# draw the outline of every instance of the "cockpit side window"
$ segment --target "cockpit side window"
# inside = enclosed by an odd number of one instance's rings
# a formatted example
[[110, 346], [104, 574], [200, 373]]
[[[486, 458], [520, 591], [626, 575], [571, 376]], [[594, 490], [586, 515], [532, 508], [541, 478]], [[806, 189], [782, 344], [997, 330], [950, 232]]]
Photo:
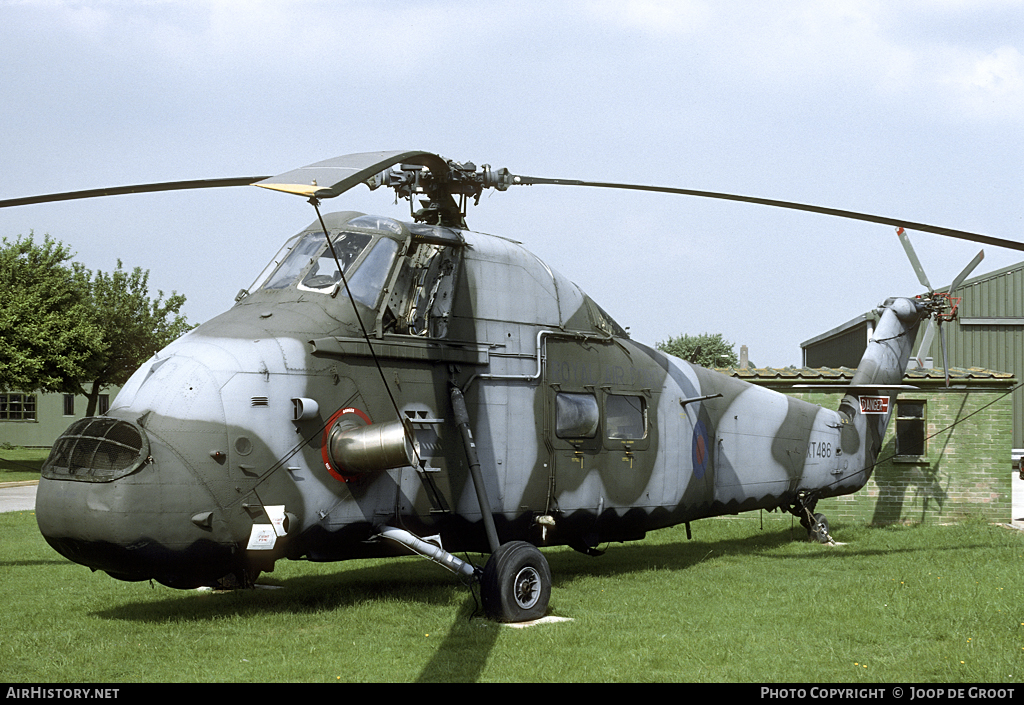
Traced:
[[323, 232], [310, 229], [292, 238], [258, 278], [254, 286], [264, 290], [289, 290], [329, 294], [346, 301], [345, 281], [354, 300], [376, 312], [375, 333], [442, 338], [447, 336], [463, 240], [457, 232], [444, 227], [415, 224], [408, 227], [391, 219], [372, 216], [360, 216], [346, 221], [341, 232], [331, 232], [329, 244]]
[[446, 337], [453, 296], [458, 259], [458, 249], [444, 244], [418, 242], [407, 255], [388, 298], [379, 315], [379, 319], [382, 330], [387, 333], [440, 338]]
[[354, 299], [368, 307], [374, 307], [378, 297], [387, 279], [393, 261], [398, 250], [398, 244], [395, 240], [388, 238], [382, 238], [376, 243], [355, 272], [348, 280], [349, 289]]

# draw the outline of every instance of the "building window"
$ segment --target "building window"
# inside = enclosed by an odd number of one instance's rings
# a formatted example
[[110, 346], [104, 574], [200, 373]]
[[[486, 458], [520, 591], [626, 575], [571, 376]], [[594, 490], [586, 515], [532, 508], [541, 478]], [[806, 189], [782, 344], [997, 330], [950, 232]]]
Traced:
[[36, 420], [36, 396], [17, 393], [5, 393], [0, 395], [0, 421], [6, 420], [15, 421], [32, 421]]
[[72, 394], [63, 394], [63, 416], [75, 416], [75, 396]]
[[898, 400], [896, 406], [896, 455], [903, 458], [920, 458], [925, 455], [926, 447], [925, 401], [906, 401]]
[[107, 394], [102, 394], [98, 396], [97, 415], [105, 415], [109, 409], [110, 404], [109, 395]]

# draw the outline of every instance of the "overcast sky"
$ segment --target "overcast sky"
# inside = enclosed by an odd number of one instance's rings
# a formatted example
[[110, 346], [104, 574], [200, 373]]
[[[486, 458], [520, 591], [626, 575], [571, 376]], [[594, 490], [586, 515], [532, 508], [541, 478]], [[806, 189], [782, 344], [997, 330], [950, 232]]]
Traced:
[[[343, 153], [418, 148], [527, 175], [676, 186], [799, 201], [1024, 240], [1024, 3], [999, 0], [730, 2], [621, 0], [587, 2], [483, 1], [80, 2], [0, 0], [0, 199], [121, 184], [279, 173]], [[761, 366], [800, 364], [800, 343], [865, 312], [890, 295], [912, 295], [922, 291], [891, 227], [690, 197], [539, 186], [486, 195], [468, 217], [470, 228], [514, 238], [582, 287], [639, 340], [652, 344], [681, 333], [720, 332]], [[77, 201], [0, 210], [0, 236], [47, 233], [70, 246], [89, 269], [111, 270], [117, 261], [151, 270], [151, 288], [184, 293], [189, 320], [202, 323], [231, 305], [288, 237], [312, 222], [315, 212], [301, 198], [247, 187]], [[933, 285], [948, 284], [982, 246], [921, 233], [910, 234]], [[386, 192], [358, 188], [325, 206], [405, 218], [409, 208]], [[1024, 253], [988, 247], [979, 274], [1024, 260]]]

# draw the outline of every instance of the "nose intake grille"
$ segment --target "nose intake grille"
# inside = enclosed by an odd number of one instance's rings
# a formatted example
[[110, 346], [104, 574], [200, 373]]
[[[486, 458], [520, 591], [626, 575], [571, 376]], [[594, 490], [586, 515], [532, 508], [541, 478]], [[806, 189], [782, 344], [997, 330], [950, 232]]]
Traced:
[[144, 431], [132, 423], [108, 417], [90, 417], [74, 422], [57, 441], [42, 468], [42, 476], [49, 479], [75, 480], [89, 482], [108, 482], [131, 473], [142, 465], [149, 456], [149, 443]]

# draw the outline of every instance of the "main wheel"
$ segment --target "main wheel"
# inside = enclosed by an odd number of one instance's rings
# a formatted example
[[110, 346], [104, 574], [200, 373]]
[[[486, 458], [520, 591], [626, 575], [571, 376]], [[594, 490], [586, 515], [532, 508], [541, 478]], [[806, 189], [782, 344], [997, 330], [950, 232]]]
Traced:
[[500, 622], [520, 622], [538, 619], [545, 615], [550, 597], [551, 583], [550, 569], [542, 553], [531, 544], [520, 540], [501, 545], [490, 557], [485, 565], [481, 579], [481, 594], [484, 611], [488, 618]]

